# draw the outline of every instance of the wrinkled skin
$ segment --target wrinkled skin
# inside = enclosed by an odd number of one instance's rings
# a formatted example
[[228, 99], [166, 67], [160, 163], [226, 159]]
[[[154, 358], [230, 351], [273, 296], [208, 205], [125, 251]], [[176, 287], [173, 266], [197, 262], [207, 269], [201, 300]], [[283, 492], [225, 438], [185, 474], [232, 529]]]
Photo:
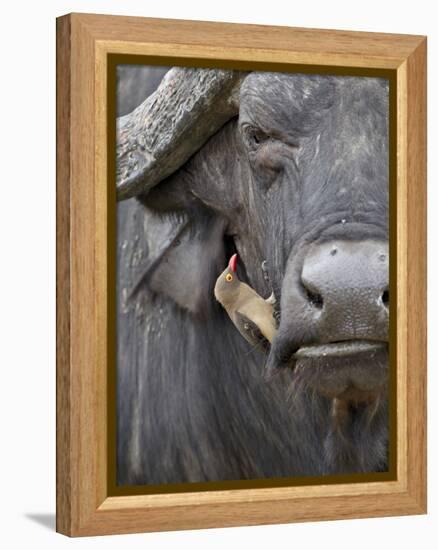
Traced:
[[[381, 471], [387, 469], [387, 370], [388, 306], [387, 302], [388, 178], [388, 83], [381, 79], [250, 73], [242, 85], [239, 117], [230, 121], [179, 170], [137, 201], [133, 199], [119, 205], [118, 350], [118, 483], [157, 483]], [[274, 289], [279, 311], [279, 328], [268, 357], [242, 339], [212, 295], [213, 283], [234, 251], [239, 252], [239, 276], [266, 298]], [[260, 268], [266, 259], [270, 277]], [[326, 279], [334, 282], [324, 289]], [[363, 350], [356, 341], [366, 342]]]

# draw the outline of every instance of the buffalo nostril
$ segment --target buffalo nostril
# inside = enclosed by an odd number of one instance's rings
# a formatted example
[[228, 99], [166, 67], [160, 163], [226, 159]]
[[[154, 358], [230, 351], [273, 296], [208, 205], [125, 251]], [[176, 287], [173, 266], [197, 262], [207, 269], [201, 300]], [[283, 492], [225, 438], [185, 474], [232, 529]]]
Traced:
[[382, 298], [382, 304], [383, 302], [384, 306], [388, 308], [389, 306], [389, 291], [387, 288], [382, 294], [381, 300]]
[[323, 305], [323, 299], [321, 295], [317, 292], [312, 290], [305, 285], [303, 285], [306, 296], [309, 303], [314, 307], [318, 309], [322, 309]]

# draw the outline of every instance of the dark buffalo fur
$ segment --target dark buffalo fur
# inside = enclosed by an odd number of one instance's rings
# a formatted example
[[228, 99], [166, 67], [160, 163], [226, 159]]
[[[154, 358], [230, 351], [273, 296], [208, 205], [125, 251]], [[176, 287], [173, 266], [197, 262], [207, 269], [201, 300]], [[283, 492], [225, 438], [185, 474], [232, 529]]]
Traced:
[[[293, 349], [318, 337], [305, 311], [291, 319], [290, 288], [299, 288], [304, 257], [311, 243], [338, 238], [356, 241], [372, 238], [386, 242], [388, 222], [388, 82], [382, 79], [251, 73], [242, 86], [239, 118], [230, 121], [178, 171], [144, 197], [120, 203], [118, 213], [117, 483], [122, 484], [151, 484], [384, 471], [387, 467], [388, 418], [386, 388], [374, 399], [342, 402], [319, 395], [299, 369], [287, 368], [266, 379], [264, 365], [278, 362], [277, 343], [269, 357], [249, 346], [214, 299], [212, 289], [230, 254], [239, 251], [239, 276], [265, 297], [274, 289], [280, 316], [279, 338]], [[266, 259], [270, 277], [265, 277], [260, 263]], [[378, 327], [369, 327], [371, 339]]]

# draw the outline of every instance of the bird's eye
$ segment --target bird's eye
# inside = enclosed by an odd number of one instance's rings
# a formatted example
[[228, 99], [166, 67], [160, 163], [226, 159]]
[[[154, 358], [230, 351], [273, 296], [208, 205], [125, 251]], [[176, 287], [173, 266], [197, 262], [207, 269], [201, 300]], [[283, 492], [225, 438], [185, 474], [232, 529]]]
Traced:
[[229, 273], [228, 273], [225, 278], [227, 282], [231, 282], [233, 280], [233, 276]]

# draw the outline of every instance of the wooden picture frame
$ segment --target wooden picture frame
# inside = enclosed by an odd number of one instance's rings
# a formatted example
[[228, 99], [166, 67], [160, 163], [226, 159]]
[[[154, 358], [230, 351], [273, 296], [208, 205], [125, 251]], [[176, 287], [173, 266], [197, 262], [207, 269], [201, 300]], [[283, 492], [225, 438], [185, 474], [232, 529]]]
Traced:
[[[264, 524], [426, 513], [426, 38], [421, 36], [382, 34], [95, 15], [71, 14], [57, 19], [57, 532], [73, 536]], [[199, 492], [114, 496], [108, 494], [108, 340], [114, 337], [114, 327], [109, 326], [108, 263], [111, 255], [109, 243], [115, 238], [114, 227], [109, 223], [108, 208], [113, 193], [108, 186], [107, 123], [108, 55], [152, 56], [162, 58], [165, 66], [172, 57], [207, 64], [236, 62], [243, 66], [270, 64], [304, 70], [313, 66], [332, 69], [383, 70], [394, 79], [396, 93], [394, 106], [396, 155], [392, 158], [396, 176], [396, 211], [393, 216], [396, 237], [394, 241], [396, 304], [395, 358], [396, 415], [394, 425], [397, 452], [393, 479], [355, 483], [342, 482], [313, 485], [214, 490]]]

